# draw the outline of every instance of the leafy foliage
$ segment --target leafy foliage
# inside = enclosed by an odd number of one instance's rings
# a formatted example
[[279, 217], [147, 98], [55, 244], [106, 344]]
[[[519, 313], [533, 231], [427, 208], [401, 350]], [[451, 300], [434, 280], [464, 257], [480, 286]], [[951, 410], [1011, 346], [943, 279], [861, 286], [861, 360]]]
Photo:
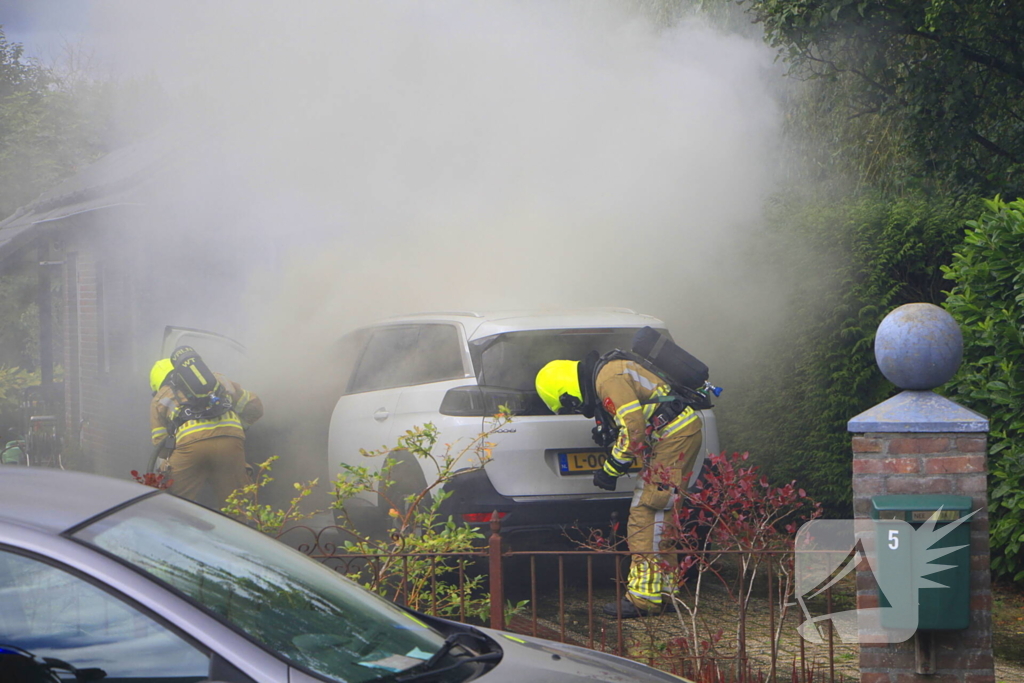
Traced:
[[[772, 485], [757, 466], [751, 463], [749, 453], [710, 454], [701, 482], [673, 511], [665, 525], [664, 538], [680, 550], [675, 563], [660, 563], [683, 635], [665, 640], [663, 631], [651, 631], [630, 643], [630, 658], [647, 661], [695, 681], [754, 680], [746, 652], [747, 613], [756, 587], [769, 571], [776, 580], [772, 597], [776, 599], [779, 618], [771, 637], [780, 642], [794, 584], [792, 550], [799, 525], [822, 515], [822, 507], [793, 481], [781, 486]], [[736, 606], [737, 624], [733, 639], [725, 635], [718, 608], [709, 610], [715, 617], [708, 619], [707, 601], [727, 600]], [[603, 536], [595, 535], [584, 545], [591, 550], [617, 550], [623, 541], [612, 544]], [[662, 474], [654, 472], [651, 479], [658, 481]], [[709, 589], [708, 581], [718, 585]], [[722, 654], [723, 647], [732, 654]], [[722, 666], [731, 659], [731, 666]]]
[[[37, 298], [39, 293], [38, 260], [36, 251], [32, 251], [20, 258], [13, 258], [4, 263], [0, 281], [0, 366], [18, 367], [30, 372], [37, 370], [40, 362], [39, 331], [40, 318]], [[60, 359], [63, 354], [64, 328], [63, 316], [58, 314], [63, 297], [63, 278], [51, 276], [51, 338], [54, 358]], [[0, 406], [0, 423], [6, 415]]]
[[23, 396], [23, 390], [30, 385], [38, 384], [40, 380], [38, 371], [34, 372], [29, 372], [22, 369], [0, 366], [0, 415], [11, 415], [16, 414]]
[[951, 385], [956, 399], [987, 416], [990, 422], [990, 531], [993, 554], [992, 569], [996, 574], [1024, 584], [1024, 416], [1021, 411], [1024, 400], [1024, 233], [1024, 199], [1006, 203], [997, 197], [986, 202], [981, 217], [967, 223], [969, 228], [949, 267], [942, 268], [946, 278], [955, 282], [944, 305], [959, 323], [964, 336], [964, 360]]
[[[768, 42], [778, 48], [796, 76], [835, 83], [842, 96], [836, 101], [848, 126], [858, 128], [863, 120], [878, 117], [875, 132], [890, 131], [907, 142], [922, 170], [946, 181], [950, 187], [964, 187], [985, 193], [1022, 191], [1020, 180], [1024, 154], [1024, 53], [1018, 48], [1024, 25], [1024, 4], [987, 0], [956, 2], [944, 0], [747, 0], [748, 9], [764, 28]], [[875, 145], [870, 139], [863, 150], [870, 153]]]
[[[9, 367], [0, 365], [0, 430], [0, 434], [8, 435], [12, 433], [24, 434], [26, 427], [23, 416], [22, 403], [25, 397], [25, 388], [40, 385], [41, 376], [38, 369], [31, 372], [18, 367]], [[63, 375], [62, 367], [56, 366], [53, 379], [60, 381]]]
[[0, 27], [0, 219], [5, 218], [17, 208], [33, 200], [41, 193], [108, 151], [112, 140], [114, 83], [91, 80], [69, 72], [43, 66], [36, 61], [26, 58], [21, 45], [8, 42]]
[[1, 29], [0, 32], [0, 99], [18, 92], [31, 91], [37, 91], [44, 87], [47, 83], [44, 73], [35, 62], [27, 59], [22, 44], [9, 42]]
[[302, 512], [300, 506], [302, 501], [311, 494], [318, 481], [314, 479], [305, 483], [293, 483], [296, 494], [291, 500], [287, 508], [277, 508], [269, 504], [260, 504], [259, 499], [260, 489], [274, 480], [268, 476], [278, 456], [273, 456], [257, 466], [253, 482], [232, 492], [228, 497], [221, 511], [230, 516], [251, 526], [264, 533], [271, 535], [277, 535], [287, 523], [299, 521], [312, 517], [316, 512]]
[[798, 478], [823, 503], [831, 516], [847, 516], [851, 504], [849, 438], [845, 425], [850, 418], [891, 395], [893, 387], [878, 371], [873, 354], [874, 332], [890, 309], [909, 302], [941, 303], [943, 299], [941, 266], [947, 263], [977, 202], [934, 197], [920, 191], [890, 201], [874, 193], [852, 194], [841, 200], [795, 193], [778, 196], [769, 211], [769, 229], [756, 249], [794, 275], [788, 285], [792, 293], [776, 338], [765, 341], [761, 357], [754, 360], [746, 388], [722, 405], [723, 440], [743, 448], [758, 448], [757, 460], [775, 481]]
[[[681, 621], [689, 614], [690, 624], [683, 624], [692, 637], [688, 649], [704, 659], [709, 657], [721, 633], [702, 641], [698, 634], [708, 632], [699, 623], [703, 582], [706, 575], [717, 578], [729, 599], [737, 604], [739, 617], [736, 634], [736, 660], [738, 666], [745, 660], [746, 614], [758, 575], [766, 571], [776, 572], [784, 583], [780, 588], [780, 623], [772, 637], [778, 642], [793, 583], [792, 564], [785, 561], [772, 562], [763, 551], [792, 549], [798, 525], [822, 515], [822, 507], [792, 481], [782, 486], [773, 486], [757, 467], [748, 463], [748, 453], [711, 454], [702, 482], [675, 512], [670, 532], [683, 546], [698, 551], [684, 559], [676, 570], [677, 583], [683, 590], [674, 597]], [[727, 556], [737, 564], [736, 576], [730, 576], [721, 568]], [[686, 584], [683, 580], [689, 572], [697, 576]]]
[[30, 370], [36, 366], [39, 356], [38, 322], [39, 317], [36, 299], [38, 287], [38, 279], [30, 264], [24, 260], [5, 264], [4, 272], [0, 277], [0, 320], [4, 321], [0, 328], [0, 365], [16, 366]]
[[[489, 610], [490, 596], [483, 592], [484, 575], [465, 576], [460, 583], [453, 583], [452, 576], [458, 569], [463, 569], [484, 535], [467, 524], [457, 524], [451, 517], [440, 519], [440, 505], [451, 495], [443, 486], [459, 475], [482, 467], [490, 460], [491, 436], [511, 421], [510, 413], [503, 406], [484, 432], [467, 442], [439, 445], [439, 432], [432, 422], [416, 427], [398, 438], [397, 450], [429, 464], [427, 469], [433, 469], [432, 479], [418, 490], [409, 491], [397, 486], [393, 475], [398, 461], [387, 457], [393, 449], [385, 448], [374, 451], [361, 451], [366, 458], [387, 458], [379, 469], [342, 463], [342, 473], [333, 482], [335, 499], [332, 504], [340, 529], [346, 537], [339, 553], [365, 557], [365, 564], [348, 574], [368, 588], [394, 601], [400, 601], [412, 608], [451, 618], [485, 618]], [[392, 523], [386, 538], [381, 538], [352, 520], [347, 502], [365, 493], [378, 498]], [[527, 604], [506, 605], [506, 619]]]

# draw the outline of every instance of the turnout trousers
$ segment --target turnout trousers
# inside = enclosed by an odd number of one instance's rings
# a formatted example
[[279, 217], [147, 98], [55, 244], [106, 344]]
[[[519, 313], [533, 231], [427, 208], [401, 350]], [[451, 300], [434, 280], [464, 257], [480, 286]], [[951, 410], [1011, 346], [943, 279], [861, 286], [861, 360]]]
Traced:
[[627, 526], [627, 547], [632, 554], [627, 583], [627, 598], [640, 610], [660, 612], [663, 605], [663, 593], [675, 593], [675, 585], [666, 585], [666, 576], [662, 569], [663, 562], [670, 567], [676, 566], [676, 554], [671, 551], [675, 541], [665, 538], [665, 527], [674, 523], [674, 510], [680, 499], [680, 492], [684, 492], [702, 443], [702, 426], [699, 417], [695, 423], [654, 443], [649, 460], [639, 475], [630, 509]]
[[214, 504], [219, 509], [232, 491], [250, 483], [246, 468], [243, 439], [231, 436], [217, 436], [192, 442], [176, 447], [168, 461], [169, 475], [172, 480], [170, 491], [176, 495], [195, 501], [206, 482], [210, 482], [215, 500]]

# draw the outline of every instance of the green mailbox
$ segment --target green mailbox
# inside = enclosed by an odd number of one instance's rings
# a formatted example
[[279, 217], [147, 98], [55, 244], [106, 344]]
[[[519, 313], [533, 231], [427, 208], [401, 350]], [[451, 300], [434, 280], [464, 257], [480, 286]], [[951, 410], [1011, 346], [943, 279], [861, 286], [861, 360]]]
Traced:
[[[915, 628], [919, 630], [946, 630], [967, 629], [969, 624], [970, 582], [970, 523], [965, 518], [971, 514], [972, 500], [969, 496], [943, 495], [884, 495], [872, 497], [871, 518], [880, 522], [876, 525], [877, 581], [882, 590], [880, 595], [881, 625], [887, 628]], [[934, 549], [959, 547], [948, 554], [935, 557]], [[923, 525], [937, 513], [937, 520], [931, 531]], [[917, 607], [916, 625], [912, 609], [916, 591]], [[950, 567], [930, 573], [937, 564]], [[927, 587], [929, 581], [946, 587]], [[891, 595], [885, 595], [885, 587], [889, 587]], [[895, 605], [899, 609], [885, 609]], [[886, 520], [895, 520], [887, 525]]]

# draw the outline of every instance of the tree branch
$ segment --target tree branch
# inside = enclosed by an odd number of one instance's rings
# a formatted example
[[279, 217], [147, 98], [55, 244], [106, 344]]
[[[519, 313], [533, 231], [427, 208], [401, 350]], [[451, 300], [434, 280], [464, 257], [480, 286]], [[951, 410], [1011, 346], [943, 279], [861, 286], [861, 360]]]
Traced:
[[1020, 163], [1020, 160], [1013, 154], [973, 130], [970, 133], [970, 137], [982, 147], [996, 155], [1009, 160], [1015, 163]]
[[926, 32], [905, 25], [901, 33], [929, 40], [939, 45], [954, 50], [970, 61], [985, 66], [1009, 76], [1024, 84], [1024, 67], [1006, 61], [988, 53], [976, 49], [946, 36], [940, 36]]

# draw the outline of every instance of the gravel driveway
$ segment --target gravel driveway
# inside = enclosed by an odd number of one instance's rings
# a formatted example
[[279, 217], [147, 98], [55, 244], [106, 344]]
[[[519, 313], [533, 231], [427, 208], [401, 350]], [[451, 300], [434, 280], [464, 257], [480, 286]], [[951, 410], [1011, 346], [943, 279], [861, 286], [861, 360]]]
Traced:
[[[592, 632], [594, 647], [614, 652], [619, 641], [615, 620], [603, 617], [600, 606], [615, 599], [614, 589], [595, 589], [593, 616], [588, 616], [588, 603], [585, 591], [568, 590], [564, 598], [564, 618], [559, 618], [557, 594], [538, 598], [538, 635], [558, 640], [564, 628], [567, 641], [586, 646], [590, 644]], [[854, 643], [843, 643], [838, 633], [834, 634], [831, 661], [827, 641], [817, 644], [804, 641], [796, 630], [803, 616], [795, 607], [790, 609], [783, 624], [777, 659], [778, 674], [788, 680], [794, 667], [799, 669], [801, 660], [815, 672], [815, 680], [828, 681], [833, 671], [835, 681], [859, 681], [859, 646]], [[672, 664], [650, 660], [651, 652], [663, 652], [664, 643], [689, 634], [692, 628], [689, 613], [681, 612], [624, 621], [622, 639], [626, 649], [625, 656], [650, 663], [661, 668], [672, 669]], [[698, 632], [703, 640], [720, 630], [724, 633], [715, 647], [715, 655], [723, 669], [732, 665], [736, 652], [737, 609], [723, 586], [708, 582], [703, 587], [698, 622]], [[771, 659], [771, 641], [769, 635], [770, 613], [767, 598], [751, 597], [746, 623], [746, 642], [747, 656], [754, 671], [768, 671]], [[1024, 683], [1024, 665], [996, 657], [996, 682]], [[511, 629], [531, 633], [530, 613], [514, 620]], [[678, 674], [678, 657], [672, 657]], [[1016, 641], [1024, 643], [1019, 634]]]

